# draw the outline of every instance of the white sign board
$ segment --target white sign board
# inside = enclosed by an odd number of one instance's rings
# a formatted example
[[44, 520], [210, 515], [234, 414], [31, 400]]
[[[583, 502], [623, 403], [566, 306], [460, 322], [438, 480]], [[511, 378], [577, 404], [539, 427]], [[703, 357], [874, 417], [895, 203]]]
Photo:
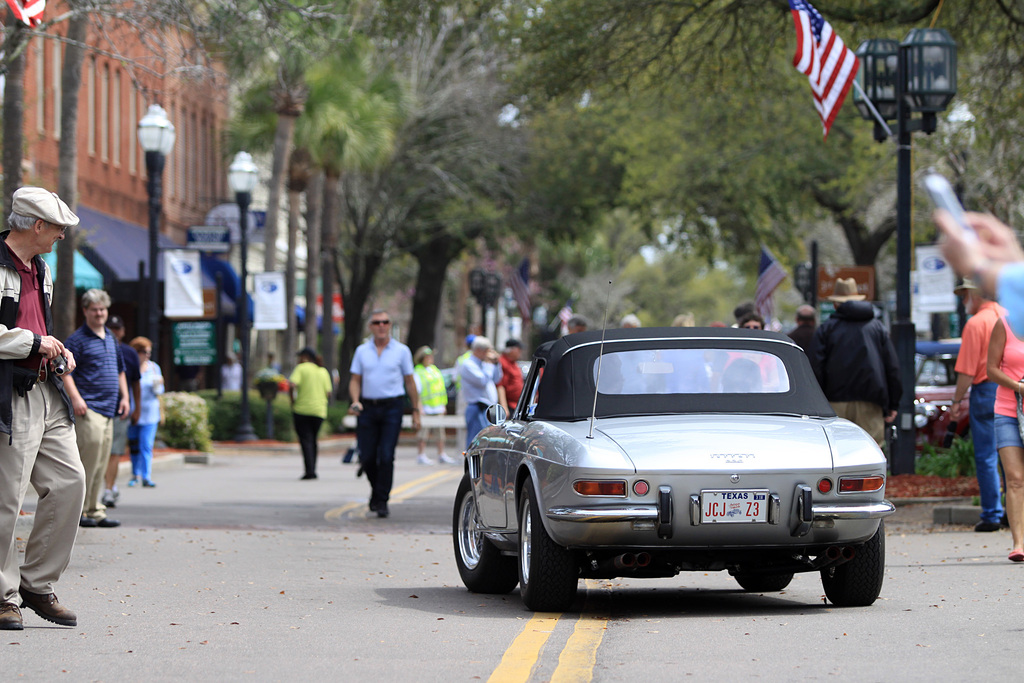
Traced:
[[288, 323], [284, 275], [283, 273], [265, 272], [254, 274], [254, 290], [253, 297], [254, 303], [253, 328], [257, 330], [282, 330], [287, 329]]
[[920, 246], [915, 249], [917, 266], [912, 302], [915, 313], [942, 313], [956, 311], [956, 297], [953, 291], [955, 284], [955, 275], [938, 246]]
[[165, 289], [164, 294], [164, 315], [170, 318], [201, 318], [205, 315], [199, 252], [192, 250], [164, 250]]

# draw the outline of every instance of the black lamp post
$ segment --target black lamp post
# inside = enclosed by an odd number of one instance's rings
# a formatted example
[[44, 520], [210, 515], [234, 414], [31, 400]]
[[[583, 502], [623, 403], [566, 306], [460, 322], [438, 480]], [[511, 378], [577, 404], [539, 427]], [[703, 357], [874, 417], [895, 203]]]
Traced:
[[148, 332], [151, 342], [155, 345], [159, 343], [158, 277], [157, 272], [159, 221], [162, 208], [162, 177], [166, 156], [173, 148], [175, 137], [175, 130], [162, 107], [153, 103], [138, 124], [137, 134], [140, 145], [145, 152], [145, 161], [147, 172], [147, 190], [149, 198], [149, 212], [148, 225], [149, 231], [148, 294]]
[[[897, 420], [897, 436], [890, 464], [893, 474], [914, 473], [915, 457], [914, 404], [915, 381], [914, 366], [916, 331], [911, 321], [910, 286], [911, 256], [911, 134], [919, 130], [931, 135], [936, 129], [936, 113], [945, 110], [956, 93], [957, 74], [956, 44], [944, 29], [912, 29], [901, 44], [891, 40], [867, 40], [856, 50], [863, 66], [857, 76], [865, 93], [883, 118], [897, 122], [897, 291], [896, 320], [892, 327], [892, 334], [900, 365], [902, 393]], [[863, 97], [855, 90], [854, 101], [864, 118], [871, 120], [874, 116]], [[876, 119], [875, 138], [881, 142], [890, 133]], [[912, 119], [913, 112], [921, 112], [921, 118]]]
[[239, 308], [238, 322], [241, 345], [240, 361], [242, 372], [240, 419], [235, 439], [239, 442], [250, 441], [257, 439], [251, 421], [249, 401], [249, 380], [248, 373], [250, 341], [250, 326], [247, 289], [248, 213], [252, 191], [258, 179], [258, 170], [249, 154], [245, 152], [238, 152], [229, 168], [228, 175], [228, 186], [234, 191], [239, 211], [241, 282], [241, 295], [237, 301]]

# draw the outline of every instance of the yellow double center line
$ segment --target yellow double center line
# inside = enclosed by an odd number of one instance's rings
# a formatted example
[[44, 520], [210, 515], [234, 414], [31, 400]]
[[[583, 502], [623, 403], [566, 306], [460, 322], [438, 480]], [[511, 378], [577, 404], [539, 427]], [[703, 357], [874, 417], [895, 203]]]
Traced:
[[[558, 664], [550, 679], [551, 683], [588, 683], [592, 680], [597, 652], [607, 628], [608, 616], [588, 614], [591, 594], [589, 590], [601, 588], [597, 581], [587, 580], [588, 597], [583, 612], [577, 620], [573, 630], [559, 656]], [[561, 618], [561, 613], [537, 613], [527, 623], [505, 653], [500, 664], [488, 679], [488, 683], [527, 683], [538, 661], [542, 650]]]
[[[390, 498], [391, 502], [400, 502], [440, 485], [452, 481], [460, 479], [463, 475], [462, 469], [445, 469], [430, 474], [399, 486], [392, 489]], [[324, 516], [325, 520], [335, 521], [360, 508], [365, 508], [365, 502], [352, 502], [327, 511]]]

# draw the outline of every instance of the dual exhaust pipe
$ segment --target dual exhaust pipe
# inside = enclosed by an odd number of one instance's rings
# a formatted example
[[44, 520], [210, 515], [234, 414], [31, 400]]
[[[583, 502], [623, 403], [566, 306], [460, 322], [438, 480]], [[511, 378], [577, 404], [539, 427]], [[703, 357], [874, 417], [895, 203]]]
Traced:
[[617, 569], [627, 569], [644, 568], [650, 565], [652, 559], [650, 553], [643, 552], [637, 553], [624, 553], [613, 558], [613, 566]]

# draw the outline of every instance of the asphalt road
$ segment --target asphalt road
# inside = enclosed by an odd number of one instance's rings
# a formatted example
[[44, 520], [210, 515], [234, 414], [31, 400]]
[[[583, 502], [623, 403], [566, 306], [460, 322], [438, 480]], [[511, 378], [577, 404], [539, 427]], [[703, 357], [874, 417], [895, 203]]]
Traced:
[[56, 627], [27, 612], [24, 632], [0, 632], [0, 679], [50, 681], [280, 681], [305, 680], [426, 681], [647, 681], [772, 679], [777, 678], [924, 681], [1016, 677], [1020, 668], [1024, 567], [1008, 563], [1009, 533], [975, 534], [967, 528], [932, 527], [926, 510], [902, 509], [889, 523], [886, 579], [881, 598], [870, 608], [840, 609], [824, 603], [817, 574], [798, 575], [786, 592], [748, 595], [723, 573], [682, 574], [670, 580], [582, 581], [573, 612], [536, 615], [523, 610], [517, 591], [505, 596], [474, 596], [462, 587], [451, 555], [450, 509], [461, 468], [417, 466], [411, 448], [400, 448], [391, 518], [384, 520], [366, 515], [367, 484], [335, 456], [321, 458], [320, 480], [302, 481], [299, 455], [217, 456], [212, 463], [156, 472], [157, 489], [126, 489], [115, 513], [124, 524], [117, 529], [81, 529], [75, 556], [56, 593], [79, 614], [77, 628]]

